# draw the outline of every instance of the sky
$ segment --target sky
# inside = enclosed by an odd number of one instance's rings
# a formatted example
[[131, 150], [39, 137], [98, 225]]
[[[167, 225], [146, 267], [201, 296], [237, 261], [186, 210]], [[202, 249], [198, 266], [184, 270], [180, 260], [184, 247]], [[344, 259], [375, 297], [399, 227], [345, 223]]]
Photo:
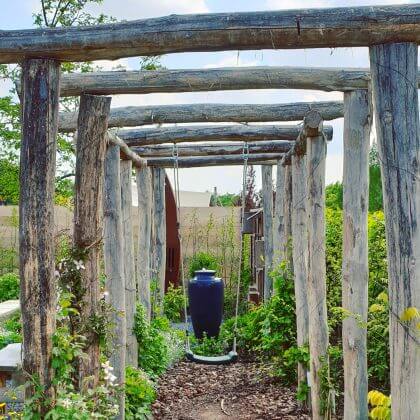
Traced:
[[[378, 0], [228, 0], [104, 0], [102, 5], [89, 8], [92, 13], [104, 13], [121, 20], [131, 20], [177, 14], [250, 11], [321, 7], [332, 7], [413, 3], [417, 1]], [[337, 49], [238, 51], [201, 53], [187, 53], [169, 54], [162, 57], [160, 62], [169, 69], [254, 66], [293, 66], [328, 67], [369, 67], [368, 48], [341, 48]], [[247, 90], [237, 91], [153, 94], [143, 95], [121, 95], [112, 97], [112, 106], [206, 103], [285, 103], [311, 101], [342, 100], [342, 93], [298, 90]], [[240, 192], [241, 184], [241, 167], [186, 168], [180, 171], [180, 186], [181, 190], [202, 191], [212, 191], [215, 185], [220, 193], [231, 192]], [[2, 11], [0, 15], [0, 30], [32, 28], [32, 15], [39, 10], [40, 0], [0, 0]], [[334, 130], [333, 140], [328, 145], [326, 169], [326, 184], [342, 179], [342, 151], [343, 119], [324, 123], [332, 125]], [[129, 69], [138, 69], [140, 61], [134, 57], [113, 62], [97, 62], [106, 71], [120, 64]], [[0, 96], [7, 94], [8, 85], [0, 82]], [[260, 169], [257, 168], [257, 186], [261, 185]]]

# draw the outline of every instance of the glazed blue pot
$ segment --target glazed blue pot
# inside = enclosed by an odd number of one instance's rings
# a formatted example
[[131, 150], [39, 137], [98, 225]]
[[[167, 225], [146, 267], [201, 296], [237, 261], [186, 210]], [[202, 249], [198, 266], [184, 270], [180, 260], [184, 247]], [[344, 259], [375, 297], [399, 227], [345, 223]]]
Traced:
[[195, 272], [195, 277], [189, 281], [189, 286], [188, 290], [189, 296], [189, 305], [191, 318], [195, 336], [203, 339], [204, 333], [209, 337], [217, 337], [219, 333], [223, 315], [223, 307], [224, 285], [222, 279], [215, 277], [215, 271], [203, 269]]

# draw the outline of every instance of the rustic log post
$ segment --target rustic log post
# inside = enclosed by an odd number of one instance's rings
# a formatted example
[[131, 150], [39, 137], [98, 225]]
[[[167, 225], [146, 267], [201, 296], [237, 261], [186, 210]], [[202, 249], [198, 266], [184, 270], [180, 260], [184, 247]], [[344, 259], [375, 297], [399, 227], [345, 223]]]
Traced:
[[133, 331], [137, 298], [136, 275], [134, 253], [134, 243], [132, 221], [132, 160], [121, 160], [120, 165], [121, 192], [122, 227], [123, 229], [123, 248], [125, 288], [125, 307], [127, 336], [126, 341], [126, 363], [137, 368], [138, 362], [138, 345], [136, 337]]
[[409, 326], [414, 324], [413, 320], [404, 324], [399, 318], [407, 308], [414, 307], [420, 308], [420, 177], [419, 173], [420, 157], [420, 146], [418, 93], [416, 81], [418, 46], [414, 43], [376, 45], [370, 48], [370, 61], [372, 73], [372, 85], [375, 119], [384, 193], [384, 205], [386, 226], [389, 282], [391, 390], [392, 398], [392, 419], [417, 419], [420, 412], [420, 361], [419, 340]]
[[[305, 155], [294, 154], [291, 159], [292, 183], [292, 202], [291, 223], [293, 268], [294, 273], [295, 295], [297, 334], [297, 346], [301, 347], [308, 344], [309, 337], [308, 332], [309, 319], [307, 293], [308, 275], [308, 232], [307, 227], [308, 223], [307, 204], [307, 186], [306, 182], [307, 176], [306, 159]], [[307, 383], [307, 370], [300, 362], [298, 365], [298, 384]]]
[[160, 304], [163, 304], [163, 299], [165, 291], [166, 254], [166, 214], [165, 191], [165, 170], [161, 168], [153, 168], [153, 192], [154, 196], [153, 219], [154, 236], [153, 239], [153, 255], [154, 261], [152, 265], [154, 268], [154, 274], [157, 282], [158, 292], [157, 296]]
[[[106, 279], [106, 285], [109, 295], [109, 303], [115, 312], [112, 319], [115, 329], [112, 339], [112, 353], [110, 359], [118, 384], [124, 384], [125, 380], [126, 329], [125, 306], [125, 289], [123, 245], [123, 233], [121, 207], [120, 157], [120, 150], [118, 146], [109, 143], [106, 155], [105, 164], [104, 212], [105, 220], [104, 249], [104, 255]], [[123, 393], [119, 399], [120, 410], [119, 419], [124, 419], [124, 397]]]
[[273, 291], [271, 274], [273, 262], [273, 192], [272, 169], [272, 165], [261, 165], [262, 175], [262, 192], [263, 214], [264, 249], [264, 301], [269, 301]]
[[284, 193], [283, 191], [284, 199], [283, 201], [284, 207], [284, 260], [287, 260], [288, 264], [288, 270], [293, 273], [293, 262], [292, 253], [290, 245], [292, 234], [292, 176], [291, 161], [289, 164], [285, 165], [284, 170], [285, 170], [284, 177]]
[[150, 284], [152, 276], [150, 270], [152, 226], [152, 203], [153, 197], [151, 168], [136, 168], [136, 176], [138, 196], [138, 218], [139, 222], [138, 239], [137, 271], [138, 281], [138, 297], [139, 301], [144, 307], [147, 318], [150, 319], [151, 315], [151, 297]]
[[322, 387], [321, 372], [328, 375], [328, 335], [326, 293], [325, 232], [325, 171], [326, 141], [320, 129], [317, 136], [307, 138], [307, 149], [308, 215], [308, 288], [309, 336], [310, 357], [311, 391], [312, 415], [314, 420], [324, 419], [324, 410], [328, 410], [332, 401], [326, 401], [325, 391]]
[[[56, 282], [54, 274], [54, 239], [53, 235], [54, 221], [54, 189], [59, 100], [60, 63], [50, 59], [28, 59], [23, 62], [22, 75], [22, 137], [20, 163], [19, 247], [20, 257], [20, 277], [23, 338], [23, 369], [26, 374], [34, 377], [39, 381], [46, 399], [39, 410], [42, 417], [54, 403], [55, 392], [52, 382], [52, 337], [55, 330], [56, 295]], [[32, 396], [35, 390], [32, 386], [27, 388], [25, 394], [28, 399]]]
[[276, 185], [275, 206], [274, 210], [273, 233], [273, 244], [274, 256], [276, 264], [280, 263], [284, 260], [285, 254], [285, 247], [286, 241], [284, 227], [284, 197], [285, 169], [282, 165], [280, 159], [276, 166], [277, 170], [276, 175]]
[[368, 261], [368, 240], [367, 221], [369, 198], [369, 178], [368, 165], [371, 119], [367, 89], [344, 93], [344, 156], [343, 179], [343, 246], [342, 251], [343, 257], [342, 306], [352, 314], [343, 320], [344, 391], [344, 418], [347, 420], [368, 418], [368, 408], [366, 396], [368, 392], [367, 357], [367, 336], [366, 325], [360, 325], [367, 322], [368, 306], [368, 280], [369, 276]]
[[88, 95], [82, 95], [80, 101], [77, 136], [76, 159], [73, 244], [76, 249], [83, 250], [88, 250], [84, 260], [85, 268], [81, 273], [81, 291], [79, 296], [75, 292], [75, 302], [78, 308], [83, 325], [76, 326], [77, 332], [86, 336], [85, 352], [88, 357], [79, 359], [78, 374], [79, 386], [88, 385], [83, 381], [91, 377], [90, 387], [95, 387], [98, 381], [100, 368], [99, 351], [99, 336], [92, 329], [86, 328], [87, 321], [99, 315], [100, 287], [99, 281], [100, 271], [100, 250], [103, 234], [103, 193], [105, 165], [107, 123], [110, 109], [111, 98]]

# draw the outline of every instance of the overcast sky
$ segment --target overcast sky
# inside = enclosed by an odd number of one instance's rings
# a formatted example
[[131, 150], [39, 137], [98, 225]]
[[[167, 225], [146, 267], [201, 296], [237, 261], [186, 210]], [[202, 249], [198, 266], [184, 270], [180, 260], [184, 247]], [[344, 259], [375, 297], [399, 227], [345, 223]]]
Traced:
[[[248, 11], [319, 7], [352, 6], [406, 3], [415, 3], [415, 1], [381, 0], [350, 0], [346, 1], [326, 0], [189, 0], [105, 0], [101, 6], [92, 8], [92, 12], [100, 12], [111, 15], [119, 19], [129, 20], [174, 14]], [[186, 68], [253, 66], [269, 65], [274, 66], [353, 67], [369, 67], [368, 50], [365, 48], [342, 48], [333, 50], [329, 49], [263, 51], [194, 53], [174, 54], [163, 56], [161, 61], [164, 66], [171, 69]], [[125, 95], [115, 96], [112, 101], [112, 106], [215, 102], [222, 103], [282, 103], [342, 99], [342, 93], [295, 90], [250, 90], [242, 91], [136, 95]], [[201, 191], [212, 190], [216, 185], [219, 192], [238, 192], [241, 187], [241, 169], [237, 167], [221, 167], [217, 168], [205, 168], [183, 169], [180, 173], [180, 185], [183, 190]], [[32, 27], [32, 14], [39, 10], [40, 0], [0, 0], [2, 11], [0, 15], [0, 29], [18, 29]], [[328, 184], [342, 179], [342, 118], [328, 123], [333, 125], [334, 131], [333, 139], [328, 146], [326, 179]], [[128, 69], [138, 69], [139, 59], [132, 58], [117, 61]], [[102, 68], [111, 69], [117, 63], [101, 62]], [[0, 83], [0, 95], [7, 94], [7, 85]], [[260, 182], [260, 171], [258, 167], [258, 185]]]

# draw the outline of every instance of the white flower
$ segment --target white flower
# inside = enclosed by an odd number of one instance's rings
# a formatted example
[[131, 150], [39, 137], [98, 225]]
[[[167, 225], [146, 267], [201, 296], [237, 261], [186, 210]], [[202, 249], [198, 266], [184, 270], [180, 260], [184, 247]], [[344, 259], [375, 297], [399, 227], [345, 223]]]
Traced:
[[85, 267], [82, 260], [76, 261], [77, 260], [73, 260], [73, 262], [75, 265], [77, 270], [85, 269]]
[[72, 403], [70, 399], [66, 398], [61, 401], [61, 405], [65, 408], [67, 409], [71, 407]]

